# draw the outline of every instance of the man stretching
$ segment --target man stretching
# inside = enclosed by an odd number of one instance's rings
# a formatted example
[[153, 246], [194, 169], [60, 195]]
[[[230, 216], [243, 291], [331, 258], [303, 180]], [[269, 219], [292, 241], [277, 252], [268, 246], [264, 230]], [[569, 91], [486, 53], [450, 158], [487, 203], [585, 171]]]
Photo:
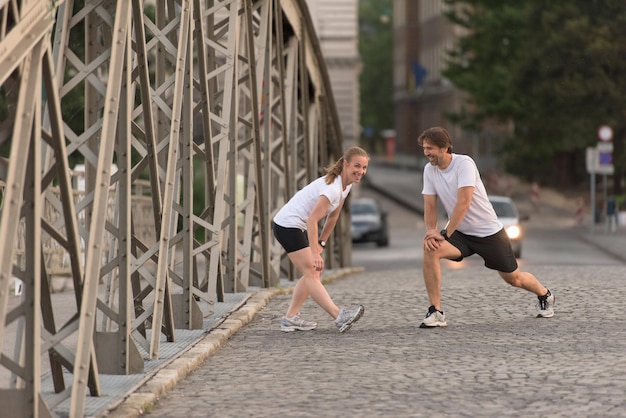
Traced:
[[[477, 254], [484, 259], [486, 267], [498, 271], [499, 275], [510, 285], [524, 289], [538, 295], [538, 312], [537, 317], [548, 318], [554, 315], [555, 298], [551, 291], [542, 285], [533, 274], [520, 271], [508, 237], [491, 204], [475, 163], [469, 156], [452, 153], [452, 143], [448, 132], [439, 126], [425, 130], [418, 138], [418, 144], [423, 147], [424, 154], [429, 160], [423, 171], [424, 220], [426, 229], [423, 244], [424, 255], [423, 270], [424, 281], [431, 305], [420, 327], [425, 328], [447, 326], [445, 315], [441, 307], [441, 290], [442, 276], [440, 262], [442, 258], [459, 262], [465, 257]], [[437, 226], [437, 200], [439, 196], [449, 218], [446, 228], [439, 230]]]

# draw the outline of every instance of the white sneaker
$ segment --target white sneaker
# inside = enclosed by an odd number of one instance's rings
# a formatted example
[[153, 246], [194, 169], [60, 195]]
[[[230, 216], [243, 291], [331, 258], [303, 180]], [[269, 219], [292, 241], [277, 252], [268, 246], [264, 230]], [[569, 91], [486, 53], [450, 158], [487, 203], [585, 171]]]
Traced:
[[537, 302], [538, 311], [537, 318], [549, 318], [554, 316], [555, 297], [548, 288], [548, 294], [543, 297], [538, 297], [538, 304]]
[[336, 320], [335, 319], [335, 324], [340, 332], [344, 332], [349, 330], [354, 323], [362, 316], [364, 312], [364, 308], [362, 305], [358, 305], [354, 310], [349, 310], [342, 308]]
[[286, 332], [292, 332], [297, 330], [301, 330], [305, 331], [314, 329], [318, 326], [316, 322], [307, 321], [301, 318], [299, 313], [291, 318], [283, 317], [281, 320], [281, 331]]
[[420, 328], [443, 327], [447, 326], [445, 318], [445, 313], [436, 309], [433, 304], [429, 308], [428, 312], [425, 317], [420, 326]]

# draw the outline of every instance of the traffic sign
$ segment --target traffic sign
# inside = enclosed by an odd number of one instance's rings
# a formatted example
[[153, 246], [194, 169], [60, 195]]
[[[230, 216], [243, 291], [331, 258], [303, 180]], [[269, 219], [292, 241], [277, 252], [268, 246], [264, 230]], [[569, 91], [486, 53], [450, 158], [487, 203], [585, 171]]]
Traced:
[[613, 150], [613, 143], [611, 142], [598, 142], [596, 146], [596, 149], [600, 152], [612, 152]]
[[599, 142], [596, 147], [588, 147], [586, 150], [586, 169], [589, 174], [597, 174], [610, 175], [614, 174], [614, 167], [612, 159], [613, 144], [609, 142]]
[[607, 125], [604, 125], [599, 127], [598, 132], [598, 136], [601, 141], [605, 141], [606, 142], [611, 141], [613, 136], [613, 132], [611, 127]]

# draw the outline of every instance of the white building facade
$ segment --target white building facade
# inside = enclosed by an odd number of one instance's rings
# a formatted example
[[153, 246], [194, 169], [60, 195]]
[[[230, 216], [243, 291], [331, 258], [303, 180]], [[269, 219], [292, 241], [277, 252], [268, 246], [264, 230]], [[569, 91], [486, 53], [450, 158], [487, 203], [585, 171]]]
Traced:
[[343, 134], [343, 145], [344, 149], [358, 144], [361, 130], [359, 116], [360, 105], [359, 86], [359, 77], [361, 69], [361, 64], [358, 47], [359, 36], [358, 17], [358, 0], [307, 0], [308, 7], [315, 27], [326, 63]]

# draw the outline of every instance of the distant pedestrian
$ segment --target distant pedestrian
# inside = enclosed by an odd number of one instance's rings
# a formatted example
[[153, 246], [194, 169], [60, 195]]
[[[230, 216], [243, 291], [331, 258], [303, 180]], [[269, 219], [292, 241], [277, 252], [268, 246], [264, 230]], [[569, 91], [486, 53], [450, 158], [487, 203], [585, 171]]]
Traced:
[[576, 221], [578, 224], [582, 224], [584, 219], [584, 198], [580, 195], [576, 200], [576, 210], [575, 215]]
[[617, 203], [615, 197], [609, 197], [607, 201], [606, 208], [606, 212], [605, 210], [606, 215], [607, 231], [614, 232], [616, 231], [617, 223]]
[[[281, 320], [281, 330], [285, 332], [300, 330], [314, 330], [318, 323], [307, 321], [301, 318], [300, 309], [309, 296], [332, 317], [339, 331], [344, 333], [364, 314], [364, 307], [360, 305], [353, 309], [340, 308], [335, 305], [321, 281], [321, 275], [324, 268], [324, 260], [321, 255], [340, 215], [344, 203], [354, 183], [359, 183], [366, 173], [369, 161], [369, 153], [358, 147], [350, 147], [343, 156], [326, 170], [326, 175], [315, 180], [297, 192], [279, 211], [275, 216], [272, 224], [275, 237], [286, 251], [290, 260], [302, 274], [294, 289], [291, 302], [286, 314]], [[318, 234], [318, 223], [325, 217], [323, 230]]]
[[537, 182], [533, 182], [531, 188], [531, 201], [534, 208], [537, 213], [540, 209], [540, 187], [538, 183]]
[[[418, 138], [418, 142], [429, 162], [423, 169], [424, 220], [426, 229], [423, 245], [424, 254], [423, 269], [424, 282], [431, 305], [421, 325], [422, 328], [447, 326], [446, 318], [441, 306], [441, 289], [442, 275], [440, 263], [442, 258], [459, 262], [465, 257], [477, 254], [483, 258], [486, 267], [497, 271], [502, 278], [510, 285], [524, 289], [538, 295], [538, 317], [548, 318], [554, 315], [555, 298], [551, 291], [545, 287], [530, 273], [520, 271], [508, 237], [491, 204], [475, 163], [469, 156], [452, 153], [452, 141], [447, 131], [439, 126], [425, 130]], [[442, 230], [437, 229], [437, 198], [439, 197], [450, 219]]]

